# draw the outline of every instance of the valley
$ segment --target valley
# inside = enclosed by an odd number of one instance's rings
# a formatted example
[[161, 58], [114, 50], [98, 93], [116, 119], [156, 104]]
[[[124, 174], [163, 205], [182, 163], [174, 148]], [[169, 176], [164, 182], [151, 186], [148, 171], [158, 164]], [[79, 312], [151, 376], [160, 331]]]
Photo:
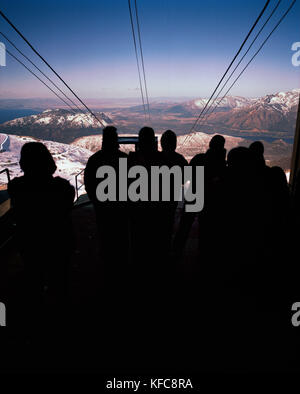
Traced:
[[[201, 98], [191, 100], [169, 99], [164, 99], [153, 101], [150, 106], [151, 122], [145, 119], [144, 108], [135, 100], [122, 101], [93, 102], [93, 110], [104, 126], [112, 124], [117, 126], [119, 134], [126, 135], [133, 135], [138, 133], [139, 129], [145, 125], [153, 127], [159, 140], [162, 133], [167, 129], [173, 129], [178, 137], [177, 151], [185, 156], [188, 161], [197, 153], [206, 151], [212, 135], [221, 133], [225, 137], [227, 151], [237, 146], [248, 146], [253, 140], [263, 140], [265, 148], [265, 156], [268, 164], [272, 166], [279, 165], [287, 172], [289, 171], [292, 151], [292, 146], [300, 89], [295, 89], [289, 92], [279, 92], [256, 99], [237, 96], [228, 96], [220, 104], [217, 111], [207, 117], [195, 128], [196, 132], [189, 134], [197, 116], [205, 106], [207, 99]], [[101, 134], [102, 128], [92, 115], [79, 112], [75, 113], [65, 108], [57, 107], [55, 100], [44, 100], [40, 102], [30, 101], [19, 110], [32, 114], [3, 122], [0, 126], [0, 133], [8, 135], [10, 144], [8, 150], [0, 153], [1, 163], [1, 168], [9, 168], [12, 178], [21, 174], [18, 163], [21, 146], [26, 142], [38, 140], [44, 142], [54, 156], [58, 167], [57, 174], [68, 179], [75, 185], [75, 177], [85, 166], [90, 155], [101, 148], [102, 138]], [[2, 105], [9, 112], [9, 105], [17, 106], [16, 102], [11, 103], [0, 100], [0, 110]], [[128, 152], [133, 146], [123, 145], [121, 149]], [[3, 173], [0, 178], [0, 185], [7, 183]], [[47, 109], [37, 109], [38, 104], [42, 107], [48, 105]], [[36, 109], [30, 109], [30, 105]]]

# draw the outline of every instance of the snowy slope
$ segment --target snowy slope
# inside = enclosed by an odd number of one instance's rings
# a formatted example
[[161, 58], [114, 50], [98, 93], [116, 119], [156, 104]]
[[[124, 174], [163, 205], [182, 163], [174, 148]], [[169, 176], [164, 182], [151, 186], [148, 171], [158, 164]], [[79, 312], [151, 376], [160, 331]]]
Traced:
[[[19, 165], [19, 159], [21, 147], [27, 142], [39, 141], [45, 144], [52, 154], [56, 163], [57, 167], [56, 175], [68, 179], [75, 186], [75, 175], [85, 168], [86, 163], [92, 152], [88, 150], [71, 145], [58, 143], [51, 141], [47, 141], [37, 140], [30, 137], [22, 137], [13, 135], [9, 135], [9, 147], [7, 151], [0, 153], [1, 169], [7, 168], [9, 169], [11, 178], [22, 175]], [[7, 182], [6, 174], [0, 174], [0, 185], [6, 184]], [[80, 191], [84, 193], [84, 190]]]
[[[204, 152], [208, 149], [209, 143], [213, 135], [211, 135], [199, 132], [189, 136], [187, 139], [187, 135], [182, 135], [177, 137], [177, 151], [185, 156], [189, 160], [197, 153]], [[81, 148], [87, 149], [94, 152], [101, 149], [102, 139], [102, 135], [93, 135], [91, 136], [81, 137], [74, 141], [71, 145], [77, 146]], [[226, 142], [226, 148], [229, 150], [235, 147], [244, 143], [246, 141], [242, 138], [229, 136], [224, 135]], [[121, 145], [120, 148], [123, 151], [127, 152], [134, 149], [134, 145]], [[156, 133], [158, 138], [159, 148], [160, 150], [160, 142], [161, 134]], [[120, 136], [130, 136], [133, 134], [123, 134]]]

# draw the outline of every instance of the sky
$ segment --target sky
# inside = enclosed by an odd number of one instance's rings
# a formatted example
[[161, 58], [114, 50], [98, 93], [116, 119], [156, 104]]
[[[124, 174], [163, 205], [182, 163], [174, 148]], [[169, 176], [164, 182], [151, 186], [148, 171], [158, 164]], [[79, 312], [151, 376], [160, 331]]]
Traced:
[[[1, 0], [0, 8], [33, 45], [76, 92], [81, 98], [122, 98], [139, 96], [139, 84], [127, 0]], [[150, 101], [160, 97], [209, 97], [264, 5], [266, 0], [208, 0], [137, 0], [148, 89]], [[292, 44], [300, 41], [300, 0], [298, 0], [289, 14], [229, 94], [254, 97], [300, 87], [300, 68], [292, 65]], [[46, 98], [54, 96], [26, 70], [7, 55], [7, 66], [0, 68], [0, 98]], [[48, 75], [62, 87], [56, 78], [5, 21], [0, 16], [0, 31], [5, 34]], [[292, 0], [282, 0], [279, 7], [262, 34], [247, 56], [248, 60], [271, 30], [290, 4]], [[271, 1], [252, 38], [276, 5], [277, 0]], [[16, 55], [15, 51], [0, 35], [0, 40]]]

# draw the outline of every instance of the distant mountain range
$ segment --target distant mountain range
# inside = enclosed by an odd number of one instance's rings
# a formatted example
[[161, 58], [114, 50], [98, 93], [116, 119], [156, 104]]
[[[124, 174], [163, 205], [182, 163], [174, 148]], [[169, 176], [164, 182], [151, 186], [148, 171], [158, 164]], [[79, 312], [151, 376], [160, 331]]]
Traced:
[[[294, 134], [300, 89], [295, 89], [289, 92], [281, 92], [254, 99], [237, 96], [228, 96], [221, 102], [216, 111], [199, 122], [197, 130], [208, 134], [219, 133], [247, 138], [279, 139], [291, 139]], [[8, 134], [25, 135], [65, 143], [69, 143], [80, 137], [85, 136], [99, 134], [101, 130], [99, 123], [89, 114], [79, 113], [75, 114], [66, 109], [48, 109], [41, 113], [19, 118], [0, 124], [0, 131]], [[160, 133], [167, 128], [171, 128], [178, 134], [182, 134], [190, 129], [196, 118], [207, 103], [208, 98], [200, 98], [179, 103], [162, 101], [150, 103], [151, 123], [156, 132]], [[102, 120], [104, 125], [115, 123], [121, 133], [137, 132], [140, 127], [146, 123], [144, 117], [144, 108], [140, 105], [111, 109], [107, 112], [96, 112], [97, 116]]]
[[[295, 89], [289, 92], [281, 92], [269, 95], [259, 98], [248, 98], [237, 96], [228, 96], [223, 99], [213, 113], [212, 111], [221, 98], [218, 99], [213, 105], [209, 104], [207, 108], [209, 113], [197, 125], [199, 131], [212, 133], [215, 132], [242, 136], [261, 135], [265, 134], [277, 138], [293, 137], [294, 133], [299, 99], [300, 89]], [[180, 121], [181, 127], [186, 124], [191, 126], [199, 115], [209, 99], [204, 98], [200, 98], [180, 103], [161, 103], [157, 102], [151, 103], [150, 108], [151, 114], [155, 122], [158, 117], [169, 121], [176, 119]], [[112, 117], [117, 116], [122, 117], [125, 113], [132, 114], [143, 114], [143, 106], [135, 106], [123, 110], [122, 113], [118, 112], [112, 112]]]
[[[178, 104], [172, 105], [164, 109], [164, 113], [171, 113], [175, 114], [176, 113], [181, 116], [194, 117], [198, 116], [200, 112], [204, 107], [209, 100], [206, 98], [201, 98], [192, 100]], [[236, 96], [229, 96], [224, 98], [224, 99], [217, 108], [216, 111], [219, 112], [229, 111], [234, 108], [239, 108], [247, 106], [251, 104], [252, 100], [247, 98]]]

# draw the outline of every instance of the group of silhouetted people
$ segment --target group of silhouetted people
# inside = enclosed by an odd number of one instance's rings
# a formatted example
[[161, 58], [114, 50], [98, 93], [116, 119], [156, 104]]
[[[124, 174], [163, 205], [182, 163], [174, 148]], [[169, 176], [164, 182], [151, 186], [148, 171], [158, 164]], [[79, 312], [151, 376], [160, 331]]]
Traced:
[[143, 166], [149, 173], [152, 166], [160, 167], [164, 165], [170, 167], [178, 164], [182, 169], [187, 163], [183, 156], [176, 152], [176, 134], [170, 130], [164, 133], [161, 140], [162, 152], [158, 151], [154, 132], [152, 128], [146, 127], [140, 129], [138, 146], [135, 152], [130, 152], [128, 156], [119, 150], [117, 130], [111, 126], [104, 129], [102, 150], [92, 155], [88, 161], [85, 171], [84, 178], [87, 193], [95, 208], [101, 246], [102, 259], [106, 262], [107, 269], [122, 269], [128, 262], [134, 264], [137, 269], [145, 267], [150, 268], [166, 265], [171, 246], [171, 235], [177, 202], [151, 202], [151, 182], [149, 176], [148, 201], [116, 201], [99, 202], [96, 195], [96, 189], [101, 179], [96, 178], [97, 169], [105, 164], [111, 166], [115, 169], [117, 176], [117, 186], [119, 175], [119, 158], [127, 158], [128, 168], [135, 166]]
[[[140, 130], [138, 144], [135, 152], [125, 153], [119, 149], [117, 129], [109, 125], [103, 131], [102, 149], [89, 158], [84, 174], [84, 181], [87, 194], [94, 207], [98, 231], [100, 261], [107, 271], [115, 275], [131, 267], [138, 272], [142, 270], [148, 274], [152, 273], [169, 272], [182, 255], [194, 220], [198, 219], [199, 241], [199, 262], [218, 269], [228, 261], [237, 264], [242, 262], [261, 261], [278, 250], [288, 224], [290, 200], [286, 176], [281, 168], [267, 166], [264, 157], [264, 145], [258, 141], [251, 144], [249, 148], [243, 147], [233, 148], [226, 157], [225, 140], [221, 135], [212, 136], [207, 152], [198, 154], [188, 163], [184, 157], [176, 152], [177, 138], [173, 131], [167, 130], [161, 137], [162, 152], [158, 150], [156, 138], [152, 128], [144, 127]], [[35, 302], [41, 302], [45, 290], [61, 300], [66, 290], [70, 258], [73, 245], [71, 215], [75, 194], [74, 189], [67, 180], [53, 176], [57, 166], [46, 146], [38, 142], [25, 143], [21, 150], [20, 165], [25, 175], [14, 179], [9, 183], [8, 188], [17, 226], [18, 245], [24, 262], [27, 294]], [[186, 213], [182, 207], [178, 228], [174, 232], [174, 220], [179, 201], [150, 201], [151, 185], [149, 180], [149, 201], [98, 201], [96, 194], [97, 186], [101, 180], [95, 176], [100, 166], [112, 166], [119, 178], [119, 158], [128, 158], [128, 168], [139, 165], [150, 171], [151, 166], [183, 167], [190, 165], [193, 169], [197, 166], [205, 166], [205, 197], [204, 209], [198, 213]]]

